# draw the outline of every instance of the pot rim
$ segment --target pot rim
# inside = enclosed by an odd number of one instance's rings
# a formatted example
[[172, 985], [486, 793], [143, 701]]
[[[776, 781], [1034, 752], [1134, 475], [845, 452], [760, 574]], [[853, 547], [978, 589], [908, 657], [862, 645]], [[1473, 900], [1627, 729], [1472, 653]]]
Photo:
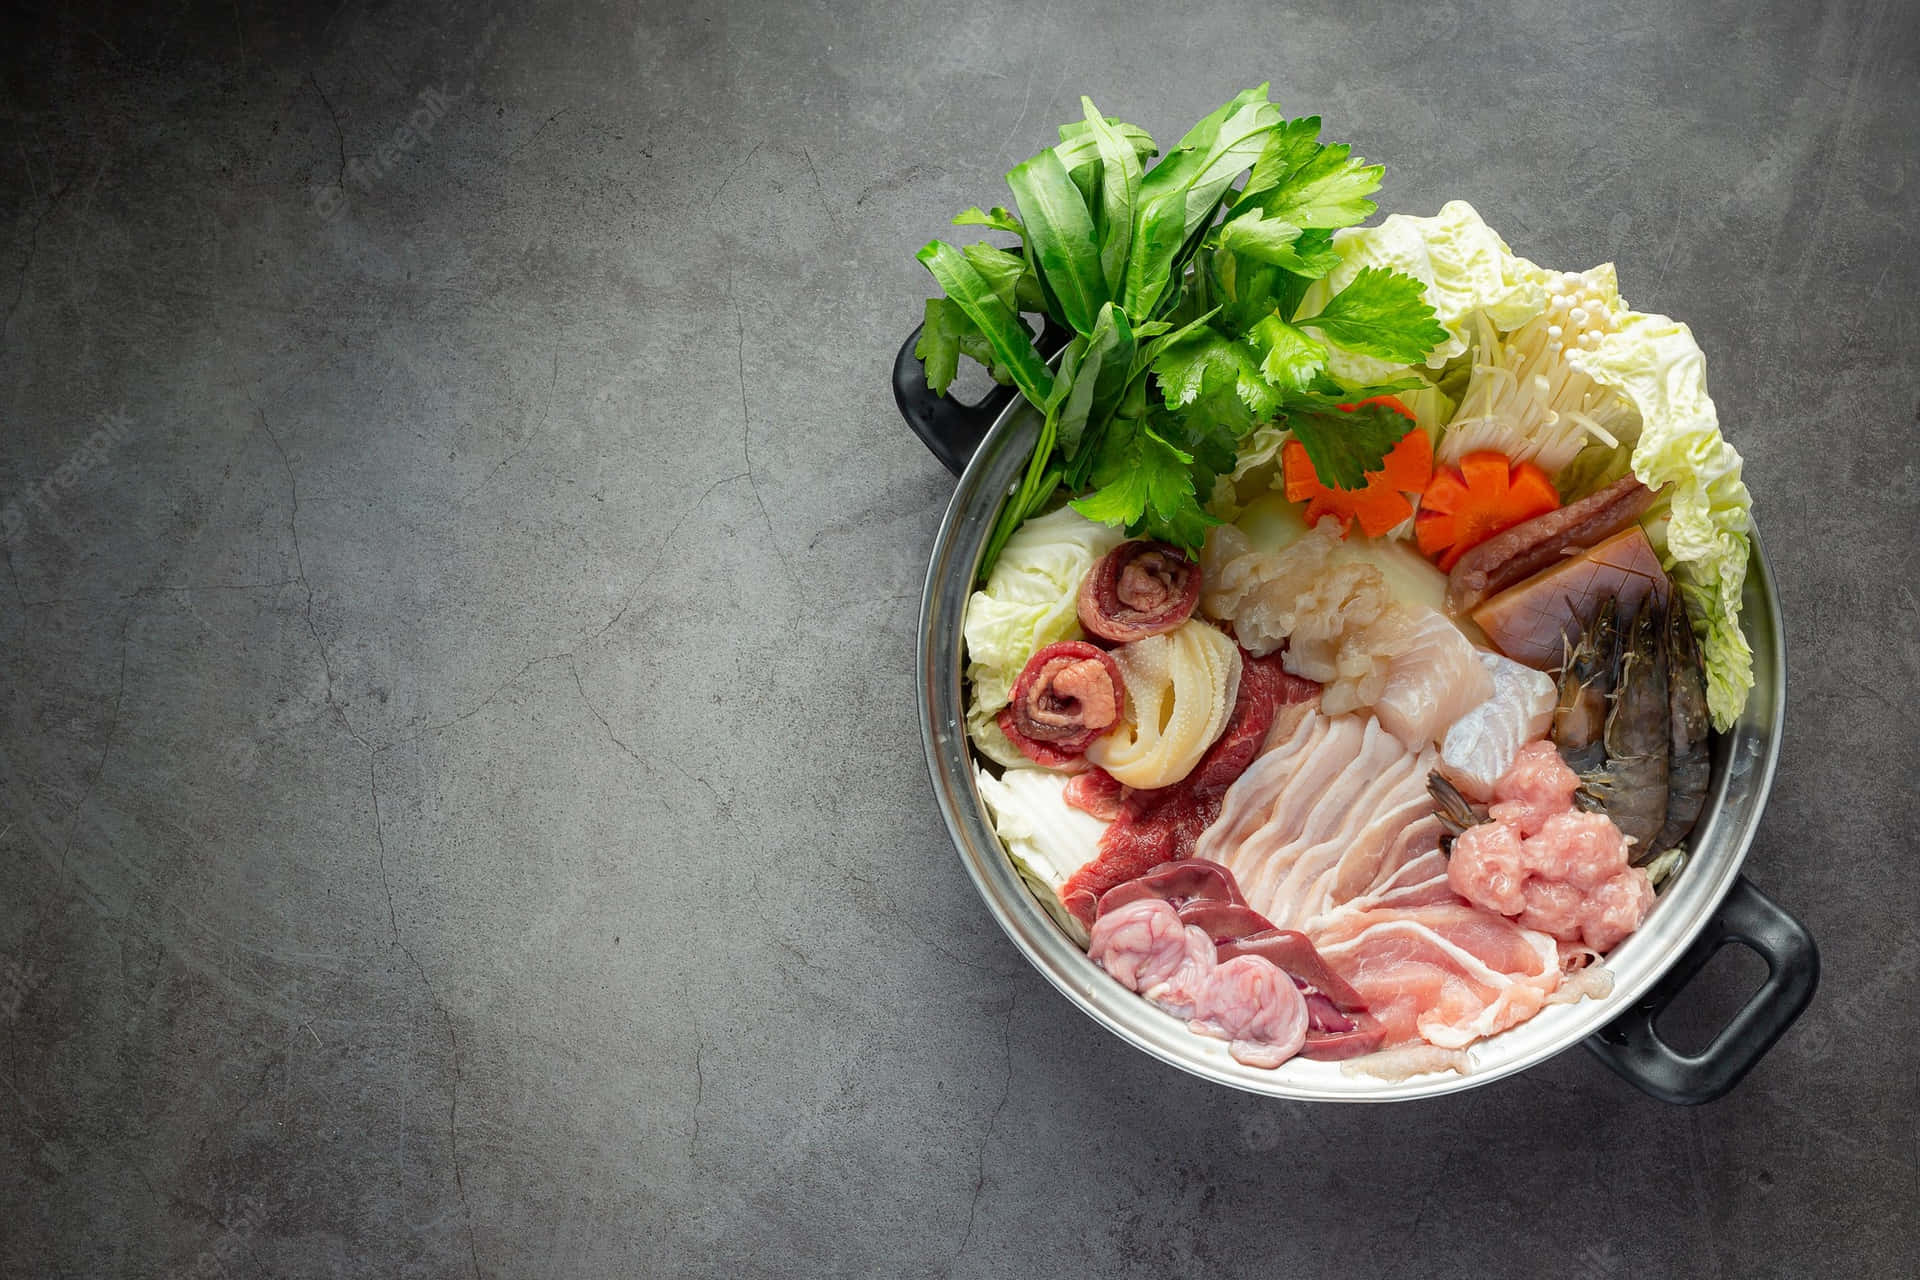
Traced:
[[1756, 529], [1753, 533], [1740, 622], [1754, 651], [1754, 689], [1733, 729], [1714, 738], [1712, 781], [1687, 861], [1638, 930], [1603, 961], [1615, 980], [1610, 995], [1546, 1008], [1525, 1023], [1469, 1046], [1470, 1072], [1428, 1072], [1398, 1081], [1344, 1074], [1339, 1063], [1295, 1059], [1275, 1069], [1250, 1068], [1231, 1059], [1225, 1042], [1204, 1038], [1109, 978], [1050, 918], [1012, 867], [974, 784], [974, 758], [965, 732], [961, 624], [990, 526], [1031, 449], [1041, 419], [1032, 407], [1017, 398], [999, 414], [956, 485], [933, 543], [919, 616], [916, 672], [922, 739], [934, 792], [951, 839], [989, 912], [1030, 963], [1083, 1012], [1130, 1044], [1192, 1075], [1247, 1092], [1301, 1101], [1385, 1102], [1438, 1096], [1484, 1085], [1547, 1060], [1593, 1034], [1626, 1011], [1684, 954], [1731, 889], [1756, 832], [1778, 763], [1785, 706], [1785, 644], [1776, 586]]

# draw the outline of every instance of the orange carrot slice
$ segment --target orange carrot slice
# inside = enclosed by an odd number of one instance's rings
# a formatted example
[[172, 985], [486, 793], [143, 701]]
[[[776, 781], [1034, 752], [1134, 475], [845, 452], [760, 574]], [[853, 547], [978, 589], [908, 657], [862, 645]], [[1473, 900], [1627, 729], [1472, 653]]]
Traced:
[[[1416, 428], [1405, 435], [1384, 458], [1380, 469], [1365, 473], [1366, 484], [1359, 490], [1343, 490], [1323, 485], [1313, 469], [1304, 445], [1290, 440], [1282, 450], [1283, 490], [1289, 501], [1307, 501], [1306, 521], [1311, 526], [1329, 515], [1339, 521], [1345, 537], [1356, 520], [1366, 536], [1380, 536], [1407, 520], [1414, 512], [1407, 494], [1419, 492], [1431, 479], [1433, 467], [1432, 443], [1425, 432]], [[1405, 410], [1395, 400], [1389, 406], [1404, 414]]]
[[1511, 464], [1504, 454], [1478, 450], [1463, 457], [1458, 468], [1438, 468], [1422, 494], [1415, 526], [1416, 544], [1444, 570], [1449, 570], [1467, 551], [1510, 527], [1560, 507], [1560, 499], [1545, 471], [1532, 462]]

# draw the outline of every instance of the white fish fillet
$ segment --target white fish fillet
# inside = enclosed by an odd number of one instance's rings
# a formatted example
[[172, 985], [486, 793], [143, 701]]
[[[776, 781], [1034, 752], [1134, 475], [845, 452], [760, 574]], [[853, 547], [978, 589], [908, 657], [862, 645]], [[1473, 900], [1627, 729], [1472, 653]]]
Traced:
[[1479, 652], [1456, 626], [1438, 611], [1422, 610], [1415, 619], [1409, 637], [1392, 658], [1386, 683], [1373, 708], [1382, 725], [1413, 750], [1441, 740], [1455, 722], [1494, 693], [1492, 675], [1478, 660]]
[[1458, 719], [1447, 732], [1440, 749], [1443, 770], [1470, 799], [1490, 799], [1494, 782], [1510, 768], [1522, 745], [1542, 738], [1549, 728], [1558, 693], [1551, 676], [1492, 652], [1480, 651], [1476, 655], [1491, 677], [1493, 691], [1490, 697]]

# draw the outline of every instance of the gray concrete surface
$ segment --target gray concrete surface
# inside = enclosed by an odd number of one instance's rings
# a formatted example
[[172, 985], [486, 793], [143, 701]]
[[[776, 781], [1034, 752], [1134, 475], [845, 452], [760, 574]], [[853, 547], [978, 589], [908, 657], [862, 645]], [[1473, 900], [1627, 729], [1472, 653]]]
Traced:
[[[0, 1273], [9, 1276], [1773, 1276], [1910, 1274], [1918, 1240], [1914, 794], [1918, 346], [1916, 16], [1903, 4], [1081, 4], [273, 6], [189, 2], [144, 18], [79, 4], [5, 18], [0, 504], [10, 503], [0, 598]], [[1421, 212], [1466, 196], [1524, 253], [1559, 266], [1614, 259], [1629, 298], [1694, 323], [1779, 567], [1793, 662], [1784, 768], [1748, 870], [1821, 938], [1827, 969], [1820, 1001], [1734, 1096], [1696, 1112], [1655, 1104], [1574, 1051], [1525, 1076], [1434, 1103], [1373, 1110], [1278, 1105], [1193, 1082], [1105, 1035], [1032, 974], [979, 904], [929, 807], [908, 668], [923, 563], [949, 481], [894, 418], [885, 369], [929, 284], [910, 254], [1092, 96], [1165, 137], [1259, 80], [1389, 167], [1386, 207]], [[1728, 969], [1705, 982], [1724, 1007], [1752, 975]]]

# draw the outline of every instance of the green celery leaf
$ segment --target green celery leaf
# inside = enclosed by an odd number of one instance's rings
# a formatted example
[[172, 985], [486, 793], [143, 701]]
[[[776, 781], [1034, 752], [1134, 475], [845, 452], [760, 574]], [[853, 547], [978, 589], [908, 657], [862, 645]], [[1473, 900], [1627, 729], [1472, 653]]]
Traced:
[[1365, 487], [1365, 472], [1381, 469], [1386, 454], [1409, 432], [1410, 424], [1400, 415], [1379, 405], [1361, 406], [1349, 411], [1311, 403], [1289, 405], [1283, 423], [1304, 446], [1318, 478], [1327, 487], [1351, 490]]
[[1025, 239], [1025, 226], [1006, 208], [997, 205], [989, 211], [983, 211], [975, 205], [952, 219], [952, 226], [978, 225], [1019, 235]]
[[1284, 121], [1268, 134], [1261, 153], [1253, 166], [1235, 204], [1236, 212], [1258, 203], [1257, 198], [1286, 184], [1291, 176], [1304, 168], [1322, 150], [1318, 138], [1321, 122], [1319, 117], [1313, 116]]
[[928, 388], [938, 394], [944, 395], [956, 375], [958, 358], [961, 353], [962, 329], [972, 327], [962, 310], [947, 297], [926, 299], [921, 335], [915, 345], [914, 354], [923, 364]]
[[1054, 150], [1044, 150], [1008, 173], [1007, 178], [1027, 228], [1027, 251], [1043, 286], [1059, 308], [1056, 318], [1079, 334], [1090, 334], [1101, 305], [1109, 296], [1101, 266], [1099, 243], [1093, 218], [1082, 195]]
[[1217, 386], [1238, 376], [1239, 362], [1228, 339], [1210, 328], [1203, 328], [1177, 341], [1168, 342], [1161, 347], [1153, 363], [1153, 369], [1168, 409], [1177, 409], [1194, 403], [1210, 385]]
[[1351, 156], [1351, 148], [1345, 144], [1323, 145], [1316, 142], [1321, 122], [1317, 116], [1287, 122], [1271, 134], [1236, 204], [1236, 210], [1256, 203], [1267, 215], [1304, 228], [1335, 228], [1359, 224], [1375, 211], [1376, 205], [1366, 197], [1379, 189], [1384, 169]]
[[1437, 321], [1433, 308], [1426, 302], [1422, 283], [1414, 277], [1382, 268], [1363, 268], [1346, 287], [1329, 299], [1317, 316], [1295, 318], [1294, 325], [1317, 328], [1326, 338], [1352, 351], [1400, 364], [1414, 364], [1423, 361], [1432, 349], [1447, 339], [1447, 330]]
[[1195, 410], [1182, 413], [1158, 412], [1153, 417], [1154, 429], [1165, 439], [1193, 457], [1197, 494], [1203, 498], [1209, 495], [1215, 475], [1233, 470], [1237, 460], [1239, 441], [1251, 426], [1251, 421], [1236, 397], [1224, 397], [1225, 401], [1237, 407], [1237, 411], [1222, 416], [1212, 411], [1216, 405], [1215, 400], [1200, 401]]
[[1218, 233], [1218, 249], [1281, 268], [1291, 273], [1311, 279], [1321, 278], [1339, 265], [1341, 258], [1317, 238], [1303, 242], [1303, 228], [1277, 218], [1267, 218], [1256, 209], [1240, 215], [1223, 224]]
[[1171, 513], [1164, 515], [1151, 509], [1138, 531], [1139, 535], [1179, 546], [1197, 558], [1205, 542], [1208, 530], [1223, 522], [1207, 512], [1201, 503], [1211, 494], [1212, 480], [1208, 478], [1205, 488], [1195, 488], [1199, 483], [1198, 473], [1190, 473], [1187, 485], [1178, 504]]
[[1168, 515], [1178, 510], [1182, 491], [1191, 492], [1191, 480], [1187, 469], [1193, 461], [1192, 456], [1173, 447], [1143, 423], [1134, 427], [1116, 448], [1105, 450], [1093, 476], [1099, 487], [1096, 492], [1071, 504], [1087, 518], [1112, 525], [1129, 526], [1142, 518], [1150, 508]]
[[1195, 489], [1194, 456], [1170, 443], [1145, 423], [1134, 425], [1123, 438], [1104, 450], [1093, 477], [1099, 488], [1071, 505], [1089, 519], [1126, 528], [1131, 532], [1163, 539], [1197, 552], [1214, 520], [1203, 511]]
[[[1270, 283], [1267, 299], [1273, 310], [1284, 316], [1295, 314], [1312, 283], [1312, 279], [1303, 274], [1283, 272], [1274, 275]], [[1339, 258], [1331, 249], [1333, 231], [1325, 229], [1306, 229], [1294, 247], [1304, 261], [1314, 264]]]
[[1031, 403], [1044, 407], [1053, 389], [1053, 373], [1033, 345], [1032, 336], [1016, 312], [1005, 304], [960, 249], [937, 239], [924, 246], [916, 256], [936, 278], [950, 300], [965, 313], [989, 345], [996, 360]]
[[1244, 342], [1261, 356], [1260, 368], [1267, 381], [1288, 391], [1305, 391], [1325, 365], [1328, 353], [1323, 345], [1274, 314], [1257, 322], [1249, 332]]
[[1179, 410], [1222, 388], [1231, 388], [1250, 412], [1264, 418], [1279, 409], [1283, 391], [1267, 380], [1252, 349], [1208, 327], [1161, 349], [1152, 365], [1168, 409]]

